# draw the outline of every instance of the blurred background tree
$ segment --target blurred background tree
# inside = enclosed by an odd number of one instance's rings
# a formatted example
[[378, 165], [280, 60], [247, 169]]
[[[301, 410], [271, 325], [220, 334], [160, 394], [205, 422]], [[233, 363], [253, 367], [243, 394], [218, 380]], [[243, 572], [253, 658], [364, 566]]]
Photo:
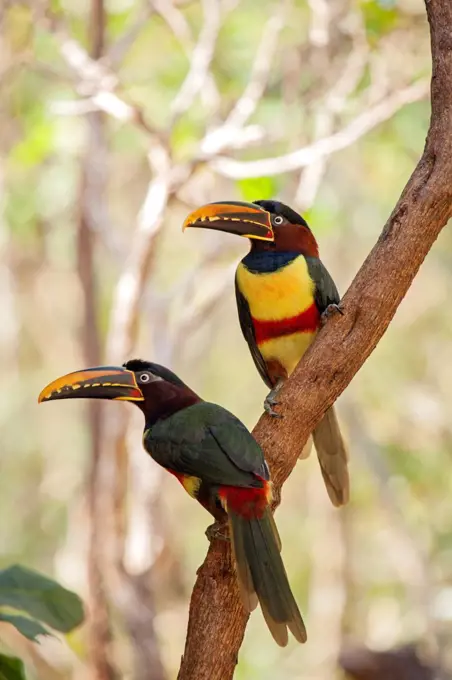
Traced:
[[[70, 648], [44, 639], [38, 654], [9, 632], [10, 651], [26, 656], [30, 678], [72, 678], [160, 680], [175, 678], [183, 648], [191, 586], [207, 546], [204, 531], [209, 519], [141, 450], [141, 421], [123, 404], [57, 404], [37, 410], [36, 397], [43, 385], [55, 376], [88, 364], [118, 363], [136, 354], [170, 366], [206, 398], [226, 406], [251, 426], [260, 414], [265, 388], [255, 372], [237, 322], [231, 273], [247, 245], [221, 233], [179, 233], [184, 216], [197, 205], [214, 200], [278, 197], [303, 212], [320, 242], [322, 257], [343, 292], [367, 254], [421, 152], [428, 123], [429, 34], [422, 0], [179, 0], [120, 0], [4, 2], [0, 14], [0, 193], [0, 272], [2, 369], [0, 514], [1, 566], [17, 561], [47, 572], [84, 596], [90, 610], [86, 625], [69, 637]], [[259, 614], [252, 615], [235, 677], [339, 679], [341, 651], [351, 640], [379, 650], [419, 641], [447, 667], [450, 653], [452, 546], [452, 483], [446, 473], [451, 445], [452, 366], [448, 360], [452, 326], [445, 309], [452, 268], [452, 241], [444, 231], [384, 338], [338, 404], [350, 439], [353, 490], [350, 506], [339, 513], [330, 507], [314, 460], [298, 464], [286, 487], [278, 518], [290, 580], [309, 624], [309, 645], [282, 650], [272, 644]]]

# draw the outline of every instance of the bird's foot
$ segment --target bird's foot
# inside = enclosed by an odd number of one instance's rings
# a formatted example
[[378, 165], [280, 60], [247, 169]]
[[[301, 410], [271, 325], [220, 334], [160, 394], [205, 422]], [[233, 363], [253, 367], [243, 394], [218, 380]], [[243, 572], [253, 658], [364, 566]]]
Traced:
[[321, 325], [324, 326], [328, 319], [338, 313], [341, 315], [344, 315], [344, 312], [340, 306], [340, 304], [333, 303], [328, 305], [321, 315]]
[[225, 527], [225, 525], [217, 521], [211, 525], [206, 528], [205, 534], [210, 543], [214, 540], [219, 540], [228, 541], [230, 540], [229, 536], [222, 531]]
[[268, 394], [264, 401], [264, 409], [266, 413], [272, 417], [277, 418], [281, 418], [284, 417], [272, 408], [280, 403], [276, 398], [276, 397], [282, 385], [278, 383]]

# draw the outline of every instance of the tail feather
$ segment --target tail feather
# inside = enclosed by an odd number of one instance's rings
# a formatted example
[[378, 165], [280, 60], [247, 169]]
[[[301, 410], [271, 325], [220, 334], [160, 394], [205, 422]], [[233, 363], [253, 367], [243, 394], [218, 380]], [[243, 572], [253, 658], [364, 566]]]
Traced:
[[322, 419], [313, 432], [313, 438], [326, 487], [331, 501], [336, 507], [347, 504], [349, 497], [348, 453], [342, 436], [334, 407], [330, 407], [325, 413]]
[[278, 551], [281, 552], [282, 546], [282, 544], [278, 529], [275, 522], [273, 514], [269, 511], [269, 518], [271, 525], [274, 538], [278, 548]]
[[[249, 612], [253, 611], [257, 607], [258, 599], [255, 590], [248, 562], [246, 558], [243, 524], [237, 522], [235, 528], [231, 530], [233, 555], [237, 570], [239, 588], [242, 601], [245, 609]], [[232, 529], [232, 523], [230, 523], [231, 529]]]
[[[247, 593], [244, 605], [248, 608], [249, 593], [253, 591], [259, 600], [267, 624], [276, 642], [283, 647], [288, 642], [287, 626], [299, 642], [306, 642], [306, 630], [300, 613], [290, 588], [274, 531], [274, 524], [270, 509], [266, 508], [261, 517], [245, 518], [232, 511], [228, 511], [232, 539], [237, 566], [237, 571], [241, 593]], [[251, 576], [251, 586], [249, 580]]]
[[283, 647], [287, 646], [289, 637], [286, 623], [280, 623], [274, 620], [269, 613], [265, 604], [261, 601], [261, 608], [264, 619], [272, 635], [272, 636], [279, 646]]
[[306, 443], [298, 457], [299, 460], [303, 460], [308, 458], [311, 452], [312, 447], [313, 443], [313, 439], [310, 435]]

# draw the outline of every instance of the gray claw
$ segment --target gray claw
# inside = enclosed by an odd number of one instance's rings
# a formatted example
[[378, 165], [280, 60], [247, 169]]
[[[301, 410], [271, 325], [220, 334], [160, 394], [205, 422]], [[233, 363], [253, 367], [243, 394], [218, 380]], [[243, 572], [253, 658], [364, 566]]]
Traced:
[[276, 398], [278, 393], [282, 386], [283, 382], [282, 380], [279, 380], [274, 387], [267, 396], [264, 401], [264, 409], [266, 413], [272, 417], [277, 418], [283, 418], [282, 415], [275, 411], [273, 407], [278, 405], [280, 403]]
[[272, 408], [275, 406], [279, 404], [279, 402], [273, 397], [267, 397], [264, 402], [264, 409], [266, 413], [272, 417], [280, 419], [284, 417]]
[[338, 313], [343, 316], [344, 312], [340, 306], [340, 304], [330, 303], [325, 309], [321, 315], [321, 324], [324, 325], [328, 319]]

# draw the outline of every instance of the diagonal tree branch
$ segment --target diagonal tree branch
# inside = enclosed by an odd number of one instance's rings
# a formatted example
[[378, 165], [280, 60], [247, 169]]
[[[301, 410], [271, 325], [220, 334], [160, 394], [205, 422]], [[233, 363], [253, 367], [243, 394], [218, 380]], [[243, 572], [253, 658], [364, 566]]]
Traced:
[[[271, 467], [276, 494], [293, 469], [302, 446], [326, 410], [342, 392], [371, 353], [386, 330], [425, 257], [442, 229], [452, 215], [452, 36], [449, 29], [452, 24], [452, 6], [448, 0], [425, 0], [430, 24], [433, 66], [431, 90], [432, 102], [432, 116], [424, 153], [376, 244], [358, 273], [343, 300], [344, 315], [331, 319], [281, 392], [281, 408], [284, 419], [276, 422], [263, 415], [253, 432], [263, 448]], [[226, 542], [216, 541], [211, 544], [205, 562], [199, 570], [191, 601], [186, 646], [178, 678], [182, 680], [229, 680], [233, 675], [248, 618], [241, 605], [235, 575], [231, 567], [230, 548]]]

